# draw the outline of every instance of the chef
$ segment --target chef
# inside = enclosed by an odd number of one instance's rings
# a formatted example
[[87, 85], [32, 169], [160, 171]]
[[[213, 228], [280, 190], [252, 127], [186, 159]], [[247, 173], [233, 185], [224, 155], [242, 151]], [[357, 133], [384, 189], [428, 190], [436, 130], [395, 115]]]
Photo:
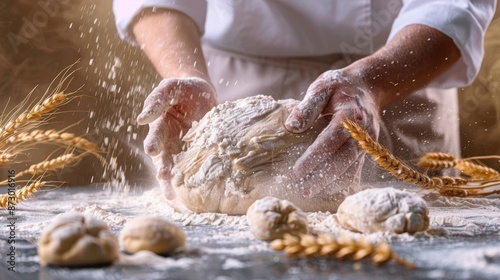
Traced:
[[[319, 117], [330, 118], [329, 124], [302, 156], [294, 163], [293, 174], [309, 183], [304, 194], [319, 193], [314, 189], [315, 181], [325, 176], [311, 176], [328, 169], [327, 180], [352, 180], [364, 163], [364, 155], [342, 127], [341, 120], [345, 118], [355, 120], [397, 156], [405, 161], [415, 159], [425, 153], [438, 151], [458, 155], [460, 150], [456, 88], [470, 84], [478, 73], [483, 55], [483, 36], [495, 10], [496, 1], [438, 0], [339, 1], [329, 0], [304, 1], [300, 0], [114, 0], [113, 7], [120, 37], [142, 48], [163, 79], [147, 98], [142, 112], [137, 119], [139, 124], [149, 124], [149, 132], [144, 142], [145, 151], [153, 160], [157, 169], [157, 178], [167, 198], [173, 199], [175, 195], [170, 186], [172, 156], [181, 150], [181, 135], [197, 120], [218, 103], [258, 94], [270, 95], [277, 99], [293, 98], [303, 100], [290, 114], [283, 126], [292, 133], [302, 133]], [[367, 182], [381, 177], [368, 161], [361, 175]]]

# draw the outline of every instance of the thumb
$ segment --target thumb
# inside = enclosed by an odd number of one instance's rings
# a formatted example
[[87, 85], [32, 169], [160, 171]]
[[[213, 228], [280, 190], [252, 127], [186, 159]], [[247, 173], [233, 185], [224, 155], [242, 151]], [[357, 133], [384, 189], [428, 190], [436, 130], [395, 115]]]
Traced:
[[328, 105], [332, 90], [328, 89], [321, 88], [317, 83], [313, 83], [308, 89], [306, 95], [302, 101], [294, 108], [288, 117], [285, 122], [285, 128], [289, 131], [293, 133], [300, 133], [311, 127], [312, 125], [320, 115], [326, 107]]

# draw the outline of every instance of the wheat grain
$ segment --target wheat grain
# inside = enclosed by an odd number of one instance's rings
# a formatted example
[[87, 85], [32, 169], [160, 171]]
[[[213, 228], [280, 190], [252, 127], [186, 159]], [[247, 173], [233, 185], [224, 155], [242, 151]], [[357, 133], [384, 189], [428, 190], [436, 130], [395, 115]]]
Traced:
[[40, 181], [42, 180], [38, 180], [34, 182], [27, 185], [20, 189], [15, 191], [14, 195], [4, 194], [0, 195], [0, 208], [7, 208], [8, 206], [12, 206], [12, 204], [16, 204], [31, 197], [32, 195], [46, 185], [46, 182]]
[[398, 257], [387, 243], [382, 242], [375, 246], [366, 239], [355, 240], [349, 237], [344, 235], [337, 238], [331, 235], [323, 234], [285, 234], [282, 239], [276, 239], [269, 244], [271, 248], [278, 251], [285, 251], [286, 255], [290, 257], [306, 258], [313, 257], [321, 257], [343, 259], [358, 261], [370, 257], [374, 264], [379, 265], [392, 260], [409, 268], [415, 268], [410, 262]]

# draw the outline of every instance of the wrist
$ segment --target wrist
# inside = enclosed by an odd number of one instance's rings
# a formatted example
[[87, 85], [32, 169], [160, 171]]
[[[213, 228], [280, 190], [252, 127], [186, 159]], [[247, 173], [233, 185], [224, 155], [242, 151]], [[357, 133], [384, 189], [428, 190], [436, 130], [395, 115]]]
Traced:
[[372, 101], [377, 108], [380, 108], [387, 103], [386, 98], [388, 91], [384, 90], [383, 86], [381, 86], [377, 78], [379, 78], [375, 72], [373, 68], [374, 62], [372, 57], [367, 57], [354, 62], [341, 70], [342, 76], [353, 86], [360, 88], [363, 93], [367, 96], [369, 96]]

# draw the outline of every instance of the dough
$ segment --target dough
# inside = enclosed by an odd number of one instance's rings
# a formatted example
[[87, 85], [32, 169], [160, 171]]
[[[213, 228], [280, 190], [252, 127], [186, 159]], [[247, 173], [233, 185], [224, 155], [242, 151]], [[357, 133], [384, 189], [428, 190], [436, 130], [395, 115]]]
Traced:
[[257, 237], [263, 240], [273, 240], [278, 238], [282, 238], [285, 233], [308, 233], [308, 223], [307, 218], [304, 212], [289, 201], [280, 199], [273, 197], [265, 197], [265, 198], [255, 201], [249, 208], [247, 212], [247, 221], [250, 227], [251, 232]]
[[117, 240], [106, 224], [106, 223], [91, 216], [82, 214], [77, 212], [69, 212], [57, 216], [44, 230], [38, 243], [38, 253], [41, 263], [45, 265], [76, 266], [93, 266], [107, 264], [111, 263], [118, 258], [119, 253]]
[[[359, 185], [359, 180], [351, 180], [352, 184], [343, 183], [342, 177], [336, 179], [328, 178], [329, 171], [327, 167], [321, 170], [322, 174], [314, 174], [305, 181], [294, 179], [292, 168], [295, 162], [328, 123], [328, 118], [320, 118], [312, 128], [300, 134], [287, 132], [283, 125], [291, 110], [299, 101], [289, 99], [276, 101], [270, 96], [253, 96], [233, 102], [227, 102], [214, 108], [189, 130], [183, 139], [186, 150], [174, 156], [174, 163], [172, 184], [176, 197], [175, 201], [195, 212], [220, 212], [230, 214], [244, 214], [252, 203], [258, 199], [268, 196], [272, 196], [289, 200], [305, 211], [335, 211], [340, 203], [346, 196], [355, 192]], [[313, 184], [316, 191], [313, 196], [304, 195], [304, 186], [313, 181], [318, 183]], [[171, 202], [176, 209], [183, 208]]]
[[139, 216], [127, 222], [126, 224], [120, 233], [119, 238], [120, 247], [125, 251], [129, 253], [135, 253], [142, 250], [148, 250], [160, 255], [167, 255], [171, 254], [179, 248], [185, 246], [186, 238], [184, 232], [174, 224], [167, 221], [160, 217], [146, 216]]
[[414, 233], [418, 231], [425, 231], [429, 225], [429, 218], [427, 205], [421, 197], [413, 193], [392, 188], [385, 188], [379, 189], [375, 188], [373, 189], [367, 189], [346, 198], [339, 207], [337, 214], [338, 220], [341, 225], [346, 228], [353, 231], [365, 233], [371, 233], [381, 231], [386, 231], [396, 233], [404, 233], [402, 232]]

